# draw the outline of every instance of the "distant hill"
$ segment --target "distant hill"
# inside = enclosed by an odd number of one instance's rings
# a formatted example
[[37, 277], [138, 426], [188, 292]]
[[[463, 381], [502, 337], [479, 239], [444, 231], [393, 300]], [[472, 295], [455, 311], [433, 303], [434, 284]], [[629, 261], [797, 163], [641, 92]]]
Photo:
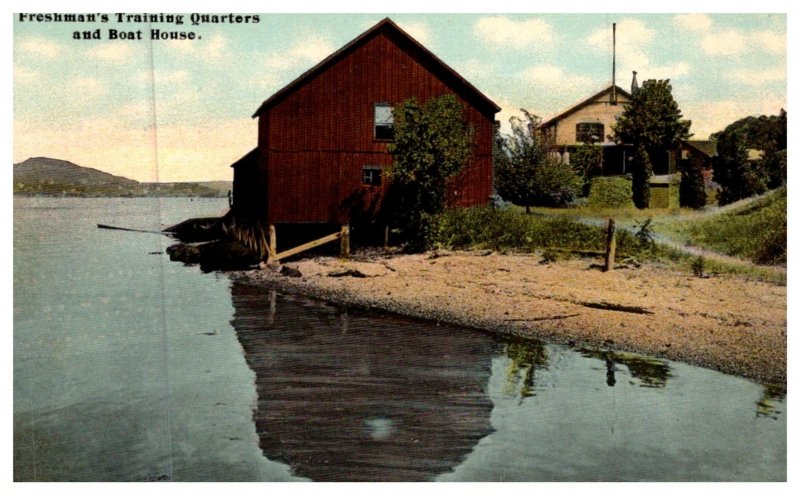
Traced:
[[191, 182], [155, 183], [144, 183], [77, 165], [68, 161], [42, 157], [35, 157], [13, 165], [14, 194], [32, 196], [116, 197], [226, 197], [231, 185], [228, 181]]

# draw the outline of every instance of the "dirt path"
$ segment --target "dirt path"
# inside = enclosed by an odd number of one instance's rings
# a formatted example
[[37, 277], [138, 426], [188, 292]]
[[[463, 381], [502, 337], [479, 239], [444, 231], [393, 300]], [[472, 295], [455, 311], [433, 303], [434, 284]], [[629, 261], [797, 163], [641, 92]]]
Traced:
[[786, 287], [729, 277], [701, 278], [655, 267], [623, 268], [605, 274], [591, 266], [597, 262], [581, 259], [542, 265], [536, 255], [507, 255], [458, 252], [454, 253], [372, 257], [346, 261], [329, 257], [304, 260], [286, 265], [299, 271], [303, 277], [289, 277], [270, 270], [236, 273], [236, 278], [339, 303], [377, 308], [428, 319], [551, 341], [632, 351], [691, 363], [769, 383], [786, 384]]

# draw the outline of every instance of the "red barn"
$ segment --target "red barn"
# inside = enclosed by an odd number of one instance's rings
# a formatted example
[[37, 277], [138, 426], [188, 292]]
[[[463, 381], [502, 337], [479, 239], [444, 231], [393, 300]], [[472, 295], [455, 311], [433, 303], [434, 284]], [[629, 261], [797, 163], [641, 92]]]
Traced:
[[386, 185], [383, 170], [393, 163], [387, 148], [392, 139], [392, 106], [414, 96], [420, 102], [445, 94], [454, 94], [464, 106], [466, 119], [475, 131], [471, 162], [452, 184], [450, 195], [454, 206], [467, 206], [487, 203], [492, 193], [493, 170], [492, 159], [494, 115], [500, 108], [387, 17], [264, 101], [253, 116], [259, 118], [258, 147], [234, 164], [234, 214], [243, 210], [268, 225], [305, 223], [347, 224], [355, 217], [354, 207], [374, 207], [380, 204]]

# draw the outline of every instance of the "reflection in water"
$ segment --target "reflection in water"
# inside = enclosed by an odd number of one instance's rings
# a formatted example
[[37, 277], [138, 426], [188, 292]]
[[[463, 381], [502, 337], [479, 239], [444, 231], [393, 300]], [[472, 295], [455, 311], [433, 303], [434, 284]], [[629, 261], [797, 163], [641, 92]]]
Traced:
[[543, 343], [532, 340], [524, 340], [512, 338], [500, 339], [504, 347], [504, 352], [510, 359], [508, 370], [506, 374], [505, 394], [511, 396], [518, 396], [522, 399], [536, 395], [534, 383], [535, 379], [535, 370], [540, 369], [546, 369], [548, 365], [548, 356]]
[[[761, 397], [756, 403], [757, 407], [756, 413], [757, 417], [765, 417], [777, 420], [778, 416], [781, 412], [777, 405], [783, 405], [782, 403], [786, 396], [786, 388], [778, 385], [765, 385]], [[777, 404], [778, 401], [782, 404]]]
[[235, 311], [232, 323], [244, 350], [246, 360], [255, 373], [258, 399], [254, 417], [261, 448], [268, 458], [288, 463], [296, 474], [320, 481], [347, 480], [414, 481], [427, 480], [452, 469], [465, 459], [480, 439], [492, 432], [490, 417], [493, 406], [487, 392], [495, 340], [480, 332], [440, 326], [389, 316], [364, 316], [300, 298], [295, 299], [234, 283], [231, 290]]
[[667, 361], [623, 352], [616, 352], [586, 348], [582, 348], [578, 350], [585, 358], [595, 358], [606, 362], [606, 384], [613, 387], [616, 383], [616, 364], [621, 364], [627, 367], [631, 377], [639, 380], [642, 387], [655, 388], [664, 388], [671, 375], [670, 367]]

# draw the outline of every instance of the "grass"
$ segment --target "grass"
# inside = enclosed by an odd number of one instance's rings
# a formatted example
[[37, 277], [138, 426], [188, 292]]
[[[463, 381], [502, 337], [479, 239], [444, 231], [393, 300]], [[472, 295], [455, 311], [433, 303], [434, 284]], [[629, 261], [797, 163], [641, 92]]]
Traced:
[[[727, 248], [735, 246], [729, 240], [735, 240], [739, 245], [746, 239], [748, 251], [758, 253], [757, 248], [778, 248], [776, 253], [780, 262], [780, 244], [770, 245], [764, 241], [783, 241], [782, 262], [786, 261], [785, 245], [786, 194], [776, 193], [724, 213], [708, 215], [691, 210], [659, 209], [639, 210], [633, 207], [597, 208], [582, 206], [571, 208], [535, 208], [529, 216], [519, 207], [495, 210], [483, 207], [449, 210], [438, 218], [430, 242], [432, 246], [453, 249], [489, 249], [499, 251], [540, 252], [547, 261], [578, 255], [600, 255], [605, 248], [605, 227], [596, 220], [610, 217], [618, 221], [618, 227], [626, 224], [633, 228], [617, 230], [617, 260], [629, 257], [704, 276], [730, 275], [782, 285], [786, 285], [786, 272], [779, 269], [705, 256], [698, 260], [698, 256], [666, 244], [653, 243], [648, 234], [636, 234], [636, 226], [641, 227], [641, 221], [652, 219], [655, 232], [677, 234], [696, 243], [702, 239], [704, 247], [725, 253]], [[595, 223], [583, 223], [582, 218], [589, 219]], [[757, 236], [757, 229], [762, 231], [762, 236]], [[739, 257], [746, 254], [729, 253]]]
[[670, 235], [688, 245], [701, 247], [729, 255], [750, 260], [757, 264], [776, 265], [786, 264], [787, 258], [786, 247], [787, 225], [787, 205], [786, 188], [781, 188], [729, 210], [706, 215], [679, 217], [657, 221], [657, 230]]

